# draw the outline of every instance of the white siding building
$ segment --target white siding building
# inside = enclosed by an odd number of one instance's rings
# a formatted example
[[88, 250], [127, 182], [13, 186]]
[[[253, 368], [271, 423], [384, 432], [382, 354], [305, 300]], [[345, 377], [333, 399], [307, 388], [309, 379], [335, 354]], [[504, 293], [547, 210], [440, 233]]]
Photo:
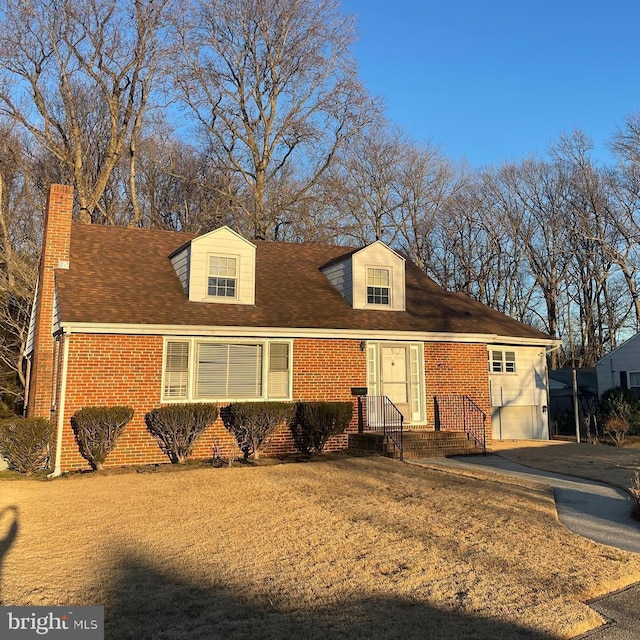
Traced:
[[492, 434], [494, 439], [549, 439], [548, 418], [548, 402], [546, 356], [545, 349], [538, 347], [523, 347], [491, 345], [488, 348], [488, 359], [492, 414]]
[[640, 333], [620, 345], [596, 363], [596, 369], [598, 389], [598, 395], [601, 396], [606, 390], [617, 387], [637, 389], [640, 394]]

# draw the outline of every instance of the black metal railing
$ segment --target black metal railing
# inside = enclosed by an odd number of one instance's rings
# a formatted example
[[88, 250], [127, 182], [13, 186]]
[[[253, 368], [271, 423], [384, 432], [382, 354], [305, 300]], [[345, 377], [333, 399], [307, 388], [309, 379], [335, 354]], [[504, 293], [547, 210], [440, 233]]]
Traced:
[[366, 396], [358, 398], [359, 406], [359, 413], [362, 417], [364, 429], [368, 431], [382, 431], [385, 437], [386, 441], [392, 444], [395, 450], [399, 452], [399, 459], [403, 461], [403, 428], [404, 416], [390, 399], [386, 396]]
[[481, 448], [485, 456], [487, 452], [486, 445], [486, 414], [471, 398], [465, 395], [448, 395], [444, 396], [434, 396], [435, 430], [452, 431], [465, 431], [468, 439], [472, 439], [476, 447]]

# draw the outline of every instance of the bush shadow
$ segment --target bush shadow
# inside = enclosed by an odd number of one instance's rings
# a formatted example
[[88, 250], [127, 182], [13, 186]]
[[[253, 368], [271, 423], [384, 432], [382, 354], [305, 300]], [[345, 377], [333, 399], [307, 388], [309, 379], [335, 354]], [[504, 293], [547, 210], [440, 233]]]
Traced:
[[501, 640], [551, 640], [552, 636], [513, 624], [484, 618], [461, 609], [443, 610], [425, 602], [383, 597], [344, 599], [330, 606], [291, 608], [278, 606], [277, 594], [270, 592], [267, 585], [257, 593], [228, 586], [222, 583], [207, 587], [180, 575], [160, 572], [140, 556], [123, 556], [118, 580], [111, 587], [105, 600], [105, 639], [168, 640], [224, 638], [229, 639], [267, 639], [350, 640], [378, 639], [398, 637], [425, 640]]

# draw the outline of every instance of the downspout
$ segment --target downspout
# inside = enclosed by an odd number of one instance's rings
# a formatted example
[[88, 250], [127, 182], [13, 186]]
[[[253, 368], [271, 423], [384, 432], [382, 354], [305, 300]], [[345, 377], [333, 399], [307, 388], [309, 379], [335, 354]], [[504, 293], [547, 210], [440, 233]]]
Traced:
[[547, 355], [558, 349], [562, 347], [562, 343], [560, 343], [552, 347], [545, 347], [545, 349], [546, 355]]
[[[550, 424], [550, 401], [549, 378], [549, 372], [546, 360], [544, 364], [545, 368], [545, 382], [546, 408], [547, 406], [546, 415], [546, 425], [548, 438], [551, 439]], [[545, 347], [545, 360], [548, 355], [552, 352], [557, 350], [563, 346], [561, 342], [550, 348]]]
[[63, 341], [62, 362], [59, 386], [60, 390], [59, 400], [57, 408], [57, 424], [55, 470], [46, 477], [50, 478], [54, 478], [62, 475], [61, 466], [62, 443], [64, 423], [65, 402], [69, 348], [69, 334], [63, 333], [62, 337]]
[[30, 356], [25, 356], [26, 361], [27, 365], [26, 364], [25, 385], [24, 390], [23, 409], [22, 413], [23, 417], [27, 417], [27, 412], [28, 406], [30, 399], [29, 393], [29, 389], [31, 381], [31, 362], [32, 354], [28, 355]]

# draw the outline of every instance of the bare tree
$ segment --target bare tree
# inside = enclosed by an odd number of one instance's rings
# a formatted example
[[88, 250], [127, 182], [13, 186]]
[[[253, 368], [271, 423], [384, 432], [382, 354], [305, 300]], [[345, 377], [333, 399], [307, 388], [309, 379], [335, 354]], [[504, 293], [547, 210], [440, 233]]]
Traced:
[[41, 220], [35, 212], [41, 211], [43, 203], [42, 194], [33, 188], [33, 179], [28, 151], [23, 139], [9, 126], [5, 124], [0, 127], [0, 400], [14, 406], [22, 400], [26, 373], [24, 356], [32, 301], [37, 275], [37, 261], [40, 238]]
[[368, 128], [352, 138], [342, 151], [334, 173], [333, 186], [335, 208], [347, 221], [344, 234], [362, 244], [381, 239], [388, 244], [394, 244], [398, 238], [404, 214], [404, 197], [402, 181], [402, 167], [406, 165], [410, 145], [403, 133], [398, 128], [382, 127]]
[[169, 127], [163, 127], [154, 130], [140, 140], [138, 169], [136, 179], [140, 205], [141, 225], [166, 229], [204, 233], [224, 224], [235, 225], [234, 210], [229, 201], [221, 195], [222, 191], [233, 191], [233, 185], [229, 184], [233, 179], [215, 166], [207, 153], [181, 141], [172, 135]]
[[429, 272], [432, 265], [432, 257], [434, 250], [434, 237], [436, 226], [444, 222], [451, 205], [464, 189], [469, 179], [464, 169], [457, 167], [443, 157], [439, 150], [431, 144], [413, 144], [407, 147], [402, 162], [399, 167], [399, 188], [401, 195], [402, 213], [399, 217], [400, 225], [398, 242], [404, 253], [422, 269]]
[[218, 187], [223, 195], [242, 211], [244, 219], [238, 228], [258, 238], [273, 237], [277, 228], [284, 223], [297, 202], [305, 197], [331, 165], [338, 150], [375, 115], [376, 109], [356, 76], [355, 65], [349, 50], [354, 38], [353, 21], [341, 14], [336, 0], [195, 0], [191, 10], [177, 27], [181, 55], [176, 65], [175, 81], [201, 129], [211, 139], [210, 150], [218, 167], [241, 180], [241, 190]]
[[[161, 53], [161, 34], [167, 0], [139, 0], [129, 3], [116, 0], [0, 0], [0, 113], [23, 126], [33, 139], [57, 159], [75, 188], [81, 219], [86, 222], [114, 222], [102, 200], [113, 172], [127, 152], [132, 184], [135, 179], [136, 143], [150, 99]], [[134, 224], [139, 215], [134, 202]]]
[[467, 276], [467, 287], [471, 289], [470, 293], [482, 302], [521, 321], [539, 326], [544, 324], [532, 311], [532, 300], [536, 295], [535, 280], [531, 275], [530, 266], [525, 253], [521, 250], [519, 232], [527, 217], [527, 210], [519, 196], [518, 165], [507, 164], [494, 169], [486, 169], [470, 182], [454, 202], [458, 209], [463, 208], [474, 223], [480, 235], [474, 244], [477, 275]]
[[[577, 130], [568, 135], [562, 135], [551, 151], [567, 180], [570, 190], [567, 211], [569, 233], [567, 251], [571, 258], [567, 275], [567, 289], [577, 322], [578, 332], [572, 329], [571, 334], [580, 336], [580, 343], [577, 349], [572, 345], [571, 360], [581, 366], [592, 366], [613, 344], [621, 322], [629, 313], [628, 296], [620, 296], [616, 283], [622, 271], [629, 273], [630, 265], [625, 257], [626, 251], [620, 243], [622, 238], [618, 228], [617, 213], [614, 209], [609, 173], [596, 167], [590, 157], [592, 143], [583, 132]], [[615, 286], [617, 290], [615, 298], [611, 295]]]
[[623, 128], [619, 129], [612, 141], [611, 146], [618, 160], [616, 171], [609, 176], [615, 213], [613, 221], [623, 239], [618, 245], [621, 249], [622, 256], [619, 262], [632, 299], [635, 322], [633, 328], [636, 331], [640, 330], [640, 291], [638, 291], [638, 271], [640, 264], [639, 242], [640, 238], [640, 114], [635, 114], [628, 117]]

